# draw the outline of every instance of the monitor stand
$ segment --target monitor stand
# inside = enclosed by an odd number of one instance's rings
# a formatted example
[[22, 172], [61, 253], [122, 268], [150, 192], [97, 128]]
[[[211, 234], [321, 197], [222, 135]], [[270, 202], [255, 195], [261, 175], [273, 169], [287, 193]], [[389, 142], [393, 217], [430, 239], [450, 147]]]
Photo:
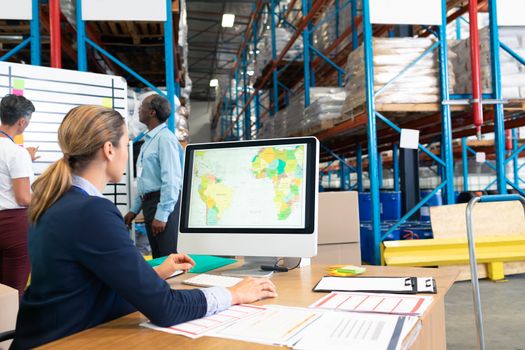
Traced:
[[268, 278], [273, 275], [273, 271], [267, 271], [261, 270], [261, 265], [269, 265], [273, 266], [280, 260], [276, 257], [245, 257], [243, 265], [241, 267], [225, 270], [221, 274], [226, 276], [241, 277], [263, 277]]

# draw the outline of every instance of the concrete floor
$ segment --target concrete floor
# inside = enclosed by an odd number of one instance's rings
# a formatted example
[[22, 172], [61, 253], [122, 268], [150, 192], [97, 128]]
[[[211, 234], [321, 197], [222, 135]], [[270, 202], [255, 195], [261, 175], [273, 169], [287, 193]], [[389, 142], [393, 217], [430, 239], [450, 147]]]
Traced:
[[[525, 350], [525, 274], [507, 276], [507, 282], [494, 282], [487, 280], [481, 280], [480, 286], [484, 325], [486, 350]], [[447, 350], [464, 350], [477, 349], [477, 338], [471, 281], [455, 282], [445, 299], [446, 316]]]

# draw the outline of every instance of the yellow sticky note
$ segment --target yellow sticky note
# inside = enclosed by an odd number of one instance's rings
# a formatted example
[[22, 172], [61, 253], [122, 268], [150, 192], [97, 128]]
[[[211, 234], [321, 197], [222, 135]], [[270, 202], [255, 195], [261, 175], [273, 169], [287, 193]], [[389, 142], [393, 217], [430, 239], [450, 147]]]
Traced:
[[102, 101], [102, 106], [109, 108], [113, 108], [113, 106], [112, 99], [110, 98], [103, 98]]
[[24, 143], [24, 139], [23, 134], [19, 134], [21, 135], [18, 135], [14, 137], [14, 141], [16, 144], [23, 145]]

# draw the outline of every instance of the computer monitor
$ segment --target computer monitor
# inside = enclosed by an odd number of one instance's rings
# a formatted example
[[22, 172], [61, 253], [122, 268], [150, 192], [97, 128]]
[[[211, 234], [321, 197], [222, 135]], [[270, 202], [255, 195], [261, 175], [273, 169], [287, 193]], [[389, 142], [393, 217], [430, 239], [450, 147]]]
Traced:
[[318, 172], [319, 156], [319, 141], [312, 136], [295, 138], [198, 144], [191, 144], [186, 147], [178, 242], [178, 250], [185, 253], [254, 257], [314, 257], [317, 253]]

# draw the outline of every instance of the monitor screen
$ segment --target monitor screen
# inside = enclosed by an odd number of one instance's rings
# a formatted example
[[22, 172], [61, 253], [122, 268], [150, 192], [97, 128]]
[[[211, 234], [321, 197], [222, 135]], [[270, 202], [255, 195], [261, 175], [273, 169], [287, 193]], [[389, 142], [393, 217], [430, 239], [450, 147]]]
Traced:
[[259, 233], [263, 232], [300, 233], [312, 232], [313, 220], [313, 201], [306, 200], [313, 190], [312, 185], [315, 169], [314, 163], [316, 159], [315, 139], [311, 138], [294, 139], [188, 145], [186, 155], [185, 174], [181, 218], [181, 230], [189, 232], [234, 232], [238, 230], [244, 233], [250, 232]]

